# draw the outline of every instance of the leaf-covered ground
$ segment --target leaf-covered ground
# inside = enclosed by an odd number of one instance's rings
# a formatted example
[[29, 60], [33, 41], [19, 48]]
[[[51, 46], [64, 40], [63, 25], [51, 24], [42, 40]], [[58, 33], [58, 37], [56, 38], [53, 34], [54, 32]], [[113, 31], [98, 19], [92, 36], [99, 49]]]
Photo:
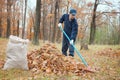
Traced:
[[[5, 71], [4, 72], [1, 68], [0, 71], [0, 80], [120, 80], [120, 58], [118, 54], [116, 57], [108, 56], [109, 55], [105, 55], [106, 53], [109, 54], [109, 53], [112, 54], [112, 52], [107, 51], [107, 49], [118, 50], [120, 49], [120, 45], [91, 45], [90, 47], [89, 45], [89, 50], [85, 51], [86, 50], [80, 50], [81, 53], [84, 57], [88, 63], [92, 68], [96, 70], [96, 72], [94, 73], [90, 73], [84, 74], [81, 76], [76, 76], [75, 74], [63, 75], [46, 74], [42, 73], [42, 72], [38, 74], [34, 74], [30, 71], [26, 71], [18, 69], [13, 69]], [[6, 52], [6, 48], [8, 40], [4, 39], [0, 39], [0, 60], [5, 60]], [[29, 44], [28, 51], [29, 52], [35, 49], [39, 49], [40, 47], [44, 45], [44, 44], [41, 40], [40, 42], [40, 46], [35, 46], [31, 44]], [[76, 53], [75, 55], [75, 59], [81, 62], [81, 61], [77, 55]], [[61, 44], [56, 44], [57, 47], [60, 51], [61, 47]], [[79, 44], [76, 44], [77, 48], [80, 49], [80, 48]], [[104, 54], [102, 55], [101, 55], [103, 51]], [[100, 56], [99, 54], [100, 52]]]

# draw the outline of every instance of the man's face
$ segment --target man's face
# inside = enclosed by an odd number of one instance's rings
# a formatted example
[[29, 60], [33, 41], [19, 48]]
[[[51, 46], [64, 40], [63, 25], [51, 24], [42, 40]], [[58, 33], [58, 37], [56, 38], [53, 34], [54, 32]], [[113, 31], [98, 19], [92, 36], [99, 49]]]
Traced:
[[70, 19], [74, 19], [75, 17], [75, 15], [71, 14], [70, 15]]

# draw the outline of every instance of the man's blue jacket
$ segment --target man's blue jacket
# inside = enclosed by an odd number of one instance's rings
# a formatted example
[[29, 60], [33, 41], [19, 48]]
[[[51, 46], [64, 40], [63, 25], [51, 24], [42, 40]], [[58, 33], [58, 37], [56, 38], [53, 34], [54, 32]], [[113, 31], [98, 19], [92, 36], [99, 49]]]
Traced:
[[[78, 24], [76, 19], [72, 19], [70, 22], [69, 18], [69, 14], [65, 14], [60, 18], [59, 23], [63, 23], [64, 21], [64, 30], [70, 39], [71, 41], [73, 39], [75, 42], [76, 38], [78, 31]], [[64, 36], [66, 35], [63, 35], [63, 39], [67, 39], [66, 40], [68, 39]]]

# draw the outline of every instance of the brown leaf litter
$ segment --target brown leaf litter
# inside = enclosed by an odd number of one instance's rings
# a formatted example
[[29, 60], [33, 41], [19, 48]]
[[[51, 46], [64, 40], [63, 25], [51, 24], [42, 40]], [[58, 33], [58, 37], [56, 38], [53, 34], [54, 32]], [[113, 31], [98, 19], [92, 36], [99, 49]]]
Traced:
[[82, 63], [77, 61], [72, 57], [68, 56], [70, 57], [67, 57], [63, 55], [62, 54], [57, 48], [54, 44], [50, 43], [45, 44], [42, 48], [41, 48], [37, 50], [32, 51], [29, 53], [27, 57], [28, 57], [28, 65], [30, 70], [34, 72], [42, 71], [43, 72], [47, 74], [53, 74], [51, 73], [58, 74], [66, 74], [73, 73], [73, 74], [75, 73], [76, 75], [80, 75], [84, 73], [90, 72], [90, 71], [86, 69], [86, 68]]

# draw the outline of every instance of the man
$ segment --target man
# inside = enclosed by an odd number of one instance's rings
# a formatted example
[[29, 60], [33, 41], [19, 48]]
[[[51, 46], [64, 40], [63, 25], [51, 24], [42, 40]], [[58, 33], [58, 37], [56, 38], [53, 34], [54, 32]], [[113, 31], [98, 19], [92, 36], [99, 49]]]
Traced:
[[70, 43], [68, 40], [65, 35], [63, 35], [62, 48], [62, 52], [66, 57], [67, 55], [67, 51], [69, 47], [69, 56], [75, 57], [74, 56], [74, 49], [72, 45], [73, 43], [74, 45], [74, 41], [75, 42], [78, 31], [78, 24], [76, 18], [75, 20], [76, 14], [77, 13], [75, 9], [71, 9], [69, 13], [70, 14], [65, 14], [60, 18], [59, 22], [58, 27], [62, 26], [63, 21], [64, 23], [64, 30], [66, 34], [67, 34], [70, 39]]

